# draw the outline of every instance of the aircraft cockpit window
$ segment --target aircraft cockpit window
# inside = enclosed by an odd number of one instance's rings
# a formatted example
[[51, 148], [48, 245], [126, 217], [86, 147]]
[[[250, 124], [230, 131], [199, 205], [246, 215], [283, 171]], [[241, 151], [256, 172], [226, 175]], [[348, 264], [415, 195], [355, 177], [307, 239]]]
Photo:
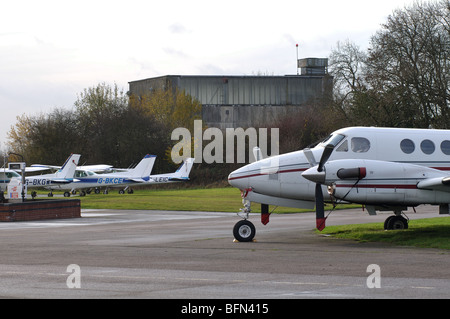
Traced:
[[14, 172], [7, 172], [3, 175], [2, 173], [3, 177], [1, 178], [5, 178], [5, 176], [10, 179], [14, 177], [21, 177], [18, 173]]
[[346, 140], [335, 150], [338, 152], [347, 152], [348, 150], [348, 141]]
[[413, 153], [415, 149], [415, 145], [413, 141], [409, 139], [403, 139], [400, 144], [400, 147], [403, 152], [407, 154], [409, 154]]
[[4, 174], [6, 175], [6, 177], [10, 179], [16, 177], [20, 177], [22, 176], [15, 172], [8, 172]]
[[85, 171], [76, 171], [75, 176], [76, 177], [86, 177], [87, 175]]
[[344, 135], [338, 134], [333, 134], [329, 136], [324, 140], [321, 143], [322, 146], [330, 145], [337, 146], [345, 137]]
[[435, 147], [434, 143], [430, 140], [423, 140], [420, 145], [422, 151], [426, 154], [431, 154], [435, 151]]
[[361, 137], [355, 137], [351, 139], [351, 148], [353, 152], [359, 153], [363, 153], [369, 151], [370, 147], [370, 142], [368, 139]]
[[441, 143], [440, 148], [441, 146], [441, 150], [444, 154], [449, 155], [450, 155], [450, 141], [446, 140], [445, 140]]

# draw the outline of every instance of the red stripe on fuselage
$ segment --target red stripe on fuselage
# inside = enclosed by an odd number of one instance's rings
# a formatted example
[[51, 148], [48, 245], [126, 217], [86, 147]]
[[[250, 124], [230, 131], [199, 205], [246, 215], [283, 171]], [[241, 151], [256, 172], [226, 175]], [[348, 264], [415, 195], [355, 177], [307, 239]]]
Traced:
[[[254, 177], [261, 176], [270, 175], [268, 174], [261, 173], [257, 173], [255, 174], [246, 175], [242, 176], [238, 176], [229, 178], [229, 180], [234, 180], [238, 179]], [[285, 173], [298, 172], [302, 172], [306, 170], [307, 170], [307, 168], [303, 168], [301, 169], [295, 169], [285, 170], [277, 172], [278, 173]]]

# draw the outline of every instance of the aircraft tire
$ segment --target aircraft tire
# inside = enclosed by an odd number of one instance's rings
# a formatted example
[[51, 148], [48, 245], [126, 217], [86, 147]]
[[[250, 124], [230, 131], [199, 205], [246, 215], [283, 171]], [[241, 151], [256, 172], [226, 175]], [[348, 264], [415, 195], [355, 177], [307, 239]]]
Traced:
[[233, 234], [235, 239], [240, 242], [248, 242], [252, 241], [256, 233], [256, 230], [254, 224], [247, 220], [242, 220], [235, 224], [235, 225], [233, 229]]
[[384, 228], [387, 230], [391, 230], [408, 229], [408, 222], [404, 217], [400, 216], [391, 216], [386, 219]]

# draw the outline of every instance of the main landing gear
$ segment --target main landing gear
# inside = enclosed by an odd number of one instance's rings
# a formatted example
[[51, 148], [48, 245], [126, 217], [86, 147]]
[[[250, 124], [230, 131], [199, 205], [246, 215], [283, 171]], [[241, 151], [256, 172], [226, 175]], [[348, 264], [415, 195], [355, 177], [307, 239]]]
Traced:
[[408, 219], [400, 215], [395, 215], [387, 218], [384, 223], [384, 229], [387, 230], [395, 230], [408, 229]]
[[393, 210], [394, 215], [390, 216], [385, 220], [384, 225], [384, 230], [397, 230], [408, 229], [408, 224], [409, 220], [407, 216], [402, 212], [408, 208], [406, 207], [380, 207], [368, 206], [364, 207], [367, 209], [370, 215], [376, 215], [376, 210], [385, 211]]

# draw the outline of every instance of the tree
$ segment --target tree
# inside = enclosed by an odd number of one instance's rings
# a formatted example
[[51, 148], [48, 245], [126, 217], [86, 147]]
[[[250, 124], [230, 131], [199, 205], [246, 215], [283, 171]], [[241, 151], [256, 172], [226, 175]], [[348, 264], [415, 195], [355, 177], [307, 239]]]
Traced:
[[[82, 155], [82, 162], [93, 164], [104, 163], [113, 165], [117, 167], [127, 167], [137, 162], [147, 154], [157, 155], [159, 158], [163, 158], [170, 142], [170, 133], [149, 114], [145, 113], [143, 109], [136, 109], [129, 106], [128, 96], [116, 87], [101, 83], [80, 93], [73, 110], [55, 109], [48, 114], [30, 115], [23, 115], [17, 118], [17, 122], [8, 134], [9, 146], [12, 151], [24, 155], [27, 162], [60, 165], [72, 153], [78, 153]], [[162, 160], [155, 164], [155, 171], [159, 169], [166, 171], [168, 167], [161, 164]]]
[[329, 58], [330, 62], [330, 72], [333, 76], [334, 83], [333, 96], [333, 101], [331, 105], [331, 110], [337, 111], [337, 113], [341, 115], [347, 120], [349, 120], [354, 112], [354, 110], [356, 95], [366, 89], [367, 85], [364, 79], [364, 69], [367, 57], [366, 53], [361, 50], [357, 45], [347, 40], [343, 43], [338, 42], [336, 48], [332, 50]]
[[402, 10], [395, 10], [378, 32], [373, 36], [367, 54], [362, 54], [354, 45], [346, 43], [333, 51], [330, 57], [330, 73], [335, 76], [335, 88], [334, 111], [339, 111], [352, 124], [358, 124], [384, 126], [449, 128], [450, 124], [450, 113], [449, 109], [450, 93], [449, 89], [450, 79], [450, 0], [442, 0], [438, 2], [417, 3]]
[[[148, 116], [153, 117], [161, 128], [168, 132], [167, 135], [170, 138], [172, 131], [177, 128], [185, 128], [190, 131], [192, 136], [194, 131], [194, 120], [201, 119], [201, 114], [202, 106], [200, 102], [184, 92], [177, 89], [174, 92], [170, 90], [157, 89], [147, 94], [138, 96], [134, 95], [130, 95], [130, 104], [131, 108], [141, 111]], [[164, 157], [168, 164], [174, 167], [171, 157], [171, 147], [174, 145], [168, 145], [166, 149]], [[192, 144], [195, 142], [192, 139]]]
[[130, 96], [130, 105], [135, 108], [142, 108], [147, 113], [153, 116], [157, 121], [173, 130], [178, 127], [183, 127], [192, 131], [193, 129], [194, 120], [201, 119], [201, 115], [202, 107], [200, 102], [184, 92], [177, 89], [173, 92], [170, 90], [158, 89], [146, 94], [140, 96], [134, 95]]
[[[450, 7], [449, 0], [433, 3], [416, 4], [403, 10], [398, 10], [393, 13], [379, 31], [372, 37], [371, 48], [367, 62], [368, 66], [367, 77], [375, 90], [391, 94], [394, 103], [404, 116], [416, 118], [413, 125], [421, 127], [448, 127], [449, 114], [448, 110], [450, 74], [450, 34], [448, 30], [448, 24], [450, 17]], [[401, 121], [408, 122], [404, 117]]]
[[12, 152], [16, 153], [23, 154], [27, 162], [40, 162], [58, 165], [58, 163], [63, 163], [66, 158], [72, 153], [78, 152], [77, 146], [72, 140], [76, 131], [76, 120], [73, 113], [66, 110], [55, 108], [53, 112], [49, 114], [41, 114], [33, 116], [24, 115], [17, 117], [17, 123], [8, 134], [9, 146]]

